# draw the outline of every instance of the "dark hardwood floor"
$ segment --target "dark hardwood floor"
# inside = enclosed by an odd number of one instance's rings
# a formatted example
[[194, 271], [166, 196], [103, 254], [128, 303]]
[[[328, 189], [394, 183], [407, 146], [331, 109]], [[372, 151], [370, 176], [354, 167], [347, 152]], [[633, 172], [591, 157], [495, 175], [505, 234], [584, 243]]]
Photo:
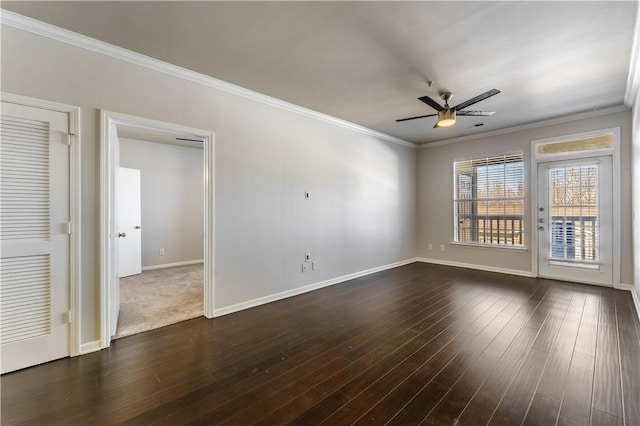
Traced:
[[197, 319], [114, 341], [109, 349], [79, 357], [61, 360], [1, 376], [1, 419], [3, 425], [28, 424], [96, 425], [101, 424], [176, 424], [271, 425], [290, 424], [495, 425], [640, 425], [640, 327], [629, 292], [597, 287], [416, 263], [213, 320]]

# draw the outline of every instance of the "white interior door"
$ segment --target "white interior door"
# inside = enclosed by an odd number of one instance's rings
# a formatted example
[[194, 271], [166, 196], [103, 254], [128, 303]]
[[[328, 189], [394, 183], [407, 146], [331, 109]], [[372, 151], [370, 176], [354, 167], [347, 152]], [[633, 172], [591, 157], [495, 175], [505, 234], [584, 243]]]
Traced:
[[538, 257], [539, 276], [564, 280], [613, 286], [613, 241], [612, 162], [611, 155], [593, 158], [539, 163], [538, 168]]
[[117, 211], [118, 237], [118, 274], [120, 278], [141, 273], [141, 201], [140, 170], [120, 167], [119, 166], [117, 178]]
[[68, 114], [12, 104], [2, 102], [0, 148], [0, 244], [1, 372], [5, 373], [69, 355], [69, 305], [70, 283], [69, 236], [70, 198], [69, 177]]

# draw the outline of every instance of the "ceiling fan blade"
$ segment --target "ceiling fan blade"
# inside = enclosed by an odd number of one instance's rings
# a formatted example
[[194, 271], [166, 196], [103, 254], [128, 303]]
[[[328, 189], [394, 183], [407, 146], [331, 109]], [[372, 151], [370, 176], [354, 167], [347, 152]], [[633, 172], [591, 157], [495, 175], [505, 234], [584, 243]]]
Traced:
[[417, 99], [425, 103], [433, 108], [437, 111], [441, 111], [445, 108], [442, 106], [437, 102], [431, 98], [427, 96], [424, 96]]
[[430, 115], [425, 115], [412, 117], [400, 119], [394, 120], [397, 122], [401, 122], [406, 121], [423, 118], [435, 116], [438, 114], [428, 114]]
[[458, 111], [468, 107], [476, 103], [486, 99], [490, 97], [500, 93], [500, 90], [496, 89], [492, 89], [457, 105], [451, 109]]
[[493, 111], [481, 111], [469, 110], [465, 110], [463, 111], [458, 111], [455, 113], [459, 116], [491, 116], [496, 113]]

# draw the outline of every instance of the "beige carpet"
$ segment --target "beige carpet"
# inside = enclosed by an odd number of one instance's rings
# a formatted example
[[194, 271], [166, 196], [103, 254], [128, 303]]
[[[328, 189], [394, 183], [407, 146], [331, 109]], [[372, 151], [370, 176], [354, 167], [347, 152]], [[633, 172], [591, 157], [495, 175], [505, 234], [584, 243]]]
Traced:
[[168, 325], [203, 315], [203, 264], [197, 264], [146, 271], [141, 274], [120, 279], [120, 311], [116, 334], [113, 338], [119, 338]]

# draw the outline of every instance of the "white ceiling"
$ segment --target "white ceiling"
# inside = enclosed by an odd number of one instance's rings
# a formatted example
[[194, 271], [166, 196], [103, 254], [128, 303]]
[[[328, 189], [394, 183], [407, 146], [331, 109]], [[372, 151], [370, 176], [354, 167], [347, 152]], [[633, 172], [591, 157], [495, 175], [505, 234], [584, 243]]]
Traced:
[[[2, 2], [1, 7], [262, 93], [416, 143], [431, 142], [624, 104], [638, 5], [638, 1], [595, 1], [495, 2], [489, 1], [355, 2]], [[492, 117], [460, 117], [454, 129], [433, 129], [433, 117], [396, 124], [395, 119], [435, 112], [416, 98], [427, 95], [437, 99], [439, 89], [453, 91], [452, 106], [495, 87], [503, 92], [470, 108], [497, 112]], [[486, 124], [479, 129], [472, 126], [481, 122]], [[424, 81], [433, 80], [431, 89]]]

